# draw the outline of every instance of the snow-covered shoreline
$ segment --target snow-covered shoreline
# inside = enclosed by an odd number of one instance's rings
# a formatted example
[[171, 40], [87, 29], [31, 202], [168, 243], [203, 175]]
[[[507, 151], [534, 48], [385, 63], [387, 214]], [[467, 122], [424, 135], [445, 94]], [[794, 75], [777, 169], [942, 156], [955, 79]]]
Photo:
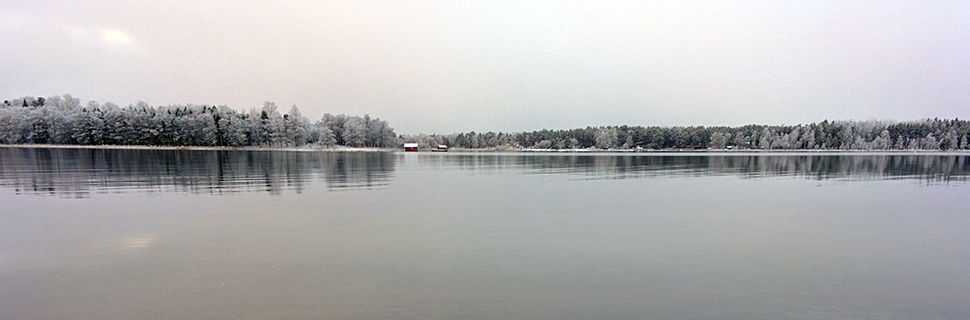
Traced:
[[[850, 153], [883, 154], [933, 154], [937, 153], [946, 154], [970, 154], [970, 150], [881, 150], [829, 149], [774, 149], [770, 150], [758, 149], [643, 149], [639, 150], [633, 149], [599, 149], [595, 148], [575, 149], [548, 149], [526, 148], [505, 148], [501, 149], [483, 148], [478, 149], [452, 148], [448, 152], [466, 152], [470, 153], [481, 152], [486, 153], [490, 152], [525, 153], [575, 153], [586, 154], [590, 153], [635, 154], [677, 154], [696, 153], [731, 154], [765, 154], [769, 153], [792, 154], [822, 154], [837, 153], [841, 154]], [[418, 152], [432, 152], [432, 149], [422, 149]]]
[[397, 151], [397, 149], [387, 148], [361, 148], [341, 146], [325, 147], [316, 145], [301, 147], [251, 147], [253, 146], [241, 147], [209, 146], [156, 146], [134, 145], [71, 145], [49, 144], [0, 144], [0, 147], [11, 148], [46, 148], [69, 149], [120, 149], [143, 150], [214, 150], [237, 151], [282, 151], [305, 152], [390, 152]]
[[[785, 149], [766, 150], [756, 149], [669, 149], [647, 150], [621, 149], [554, 149], [508, 148], [499, 149], [485, 148], [473, 149], [459, 148], [451, 148], [450, 153], [578, 153], [649, 154], [709, 153], [716, 154], [756, 154], [769, 153], [792, 154], [845, 154], [849, 153], [912, 154], [970, 154], [969, 150], [867, 150]], [[239, 147], [213, 146], [156, 146], [134, 145], [72, 145], [50, 144], [0, 144], [0, 148], [71, 149], [118, 149], [141, 150], [204, 150], [227, 151], [279, 151], [302, 152], [403, 152], [402, 148], [376, 148], [339, 146], [327, 147], [316, 145], [309, 145], [301, 147], [283, 147], [255, 146]], [[433, 149], [420, 149], [418, 153], [431, 153]]]

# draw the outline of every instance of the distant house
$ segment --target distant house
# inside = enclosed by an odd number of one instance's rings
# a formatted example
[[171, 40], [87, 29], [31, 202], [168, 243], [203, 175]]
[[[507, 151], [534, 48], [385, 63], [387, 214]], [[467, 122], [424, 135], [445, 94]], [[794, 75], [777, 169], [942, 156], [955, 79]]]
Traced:
[[438, 145], [436, 149], [432, 150], [434, 151], [439, 152], [447, 152], [449, 148], [447, 145]]
[[404, 143], [404, 151], [407, 152], [414, 152], [418, 151], [418, 143]]

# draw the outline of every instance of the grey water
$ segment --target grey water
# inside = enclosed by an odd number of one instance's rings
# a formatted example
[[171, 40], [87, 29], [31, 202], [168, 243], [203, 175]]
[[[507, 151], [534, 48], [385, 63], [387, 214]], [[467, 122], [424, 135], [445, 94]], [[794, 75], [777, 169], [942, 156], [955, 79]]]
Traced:
[[968, 319], [970, 312], [970, 155], [946, 153], [792, 153], [602, 154], [401, 153], [0, 148], [0, 319], [193, 319], [206, 318], [277, 319]]

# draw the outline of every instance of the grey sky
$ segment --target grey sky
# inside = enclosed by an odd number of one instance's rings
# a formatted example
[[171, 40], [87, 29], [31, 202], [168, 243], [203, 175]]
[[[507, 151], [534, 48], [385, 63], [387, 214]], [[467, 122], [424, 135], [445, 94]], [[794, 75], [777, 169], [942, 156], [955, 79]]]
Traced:
[[242, 111], [272, 100], [284, 110], [295, 104], [314, 121], [327, 112], [377, 116], [388, 121], [401, 133], [448, 133], [460, 131], [515, 131], [609, 125], [720, 125], [809, 123], [826, 119], [881, 119], [912, 120], [925, 117], [970, 118], [970, 1], [513, 1], [279, 1], [40, 1], [0, 2], [0, 94], [5, 98], [70, 94], [83, 99], [126, 105], [141, 99], [155, 106], [180, 103], [225, 104]]

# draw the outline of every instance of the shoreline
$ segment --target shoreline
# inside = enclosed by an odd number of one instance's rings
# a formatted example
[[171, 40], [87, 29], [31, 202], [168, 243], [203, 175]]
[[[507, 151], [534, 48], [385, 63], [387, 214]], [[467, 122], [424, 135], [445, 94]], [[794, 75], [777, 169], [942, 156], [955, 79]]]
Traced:
[[[914, 154], [970, 154], [970, 150], [838, 150], [816, 149], [785, 150], [737, 149], [732, 150], [722, 149], [676, 149], [642, 150], [629, 149], [623, 150], [579, 149], [518, 149], [514, 148], [500, 149], [475, 149], [453, 148], [447, 152], [438, 152], [433, 149], [421, 149], [416, 153], [517, 153], [540, 154], [684, 154], [701, 154], [705, 153], [726, 155], [735, 154], [765, 154], [769, 153], [788, 154], [850, 154], [855, 153]], [[111, 149], [144, 150], [181, 150], [204, 151], [272, 151], [307, 152], [404, 152], [402, 148], [362, 148], [341, 146], [325, 147], [316, 145], [300, 147], [251, 147], [199, 146], [155, 146], [133, 145], [70, 145], [48, 144], [0, 144], [0, 148], [68, 149]]]
[[139, 150], [181, 150], [204, 151], [278, 151], [301, 152], [393, 152], [398, 150], [387, 148], [360, 148], [341, 146], [336, 146], [328, 148], [319, 146], [297, 147], [237, 147], [215, 146], [156, 146], [134, 145], [71, 145], [49, 144], [0, 144], [0, 148], [21, 148], [74, 149], [116, 149]]

